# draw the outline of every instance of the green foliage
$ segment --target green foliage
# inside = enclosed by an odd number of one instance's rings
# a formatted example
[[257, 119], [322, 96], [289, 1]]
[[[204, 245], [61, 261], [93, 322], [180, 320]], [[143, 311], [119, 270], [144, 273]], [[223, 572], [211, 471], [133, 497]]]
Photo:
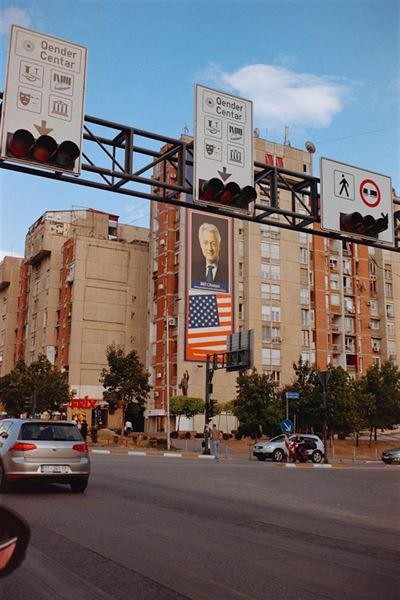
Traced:
[[0, 394], [1, 400], [8, 414], [17, 416], [25, 411], [24, 404], [27, 398], [32, 397], [35, 393], [36, 401], [36, 412], [40, 413], [45, 411], [52, 412], [59, 410], [60, 405], [68, 403], [70, 397], [67, 377], [66, 373], [60, 373], [50, 363], [45, 356], [41, 355], [38, 360], [33, 362], [28, 366], [22, 361], [18, 362], [14, 369], [8, 374], [0, 378]]
[[203, 413], [205, 409], [205, 405], [204, 401], [200, 398], [187, 396], [173, 396], [170, 400], [170, 414], [179, 417], [178, 422], [178, 430], [179, 432], [180, 418], [183, 414], [186, 418], [191, 418], [198, 414]]
[[299, 392], [299, 400], [289, 400], [289, 416], [292, 420], [296, 414], [296, 426], [298, 430], [306, 431], [311, 429], [320, 430], [322, 426], [322, 413], [321, 409], [322, 401], [321, 389], [318, 374], [318, 370], [307, 362], [303, 362], [300, 357], [298, 364], [293, 363], [293, 367], [296, 377], [292, 385], [283, 390], [283, 400], [286, 405], [285, 394], [288, 391], [295, 391]]
[[359, 384], [362, 395], [369, 397], [369, 410], [365, 413], [365, 418], [371, 430], [379, 428], [389, 428], [400, 422], [400, 373], [397, 367], [388, 360], [380, 366], [376, 365], [371, 366], [360, 380]]
[[259, 374], [255, 368], [250, 374], [241, 371], [237, 379], [237, 395], [236, 399], [232, 401], [232, 407], [233, 413], [239, 420], [242, 427], [245, 427], [248, 433], [259, 434], [263, 432], [270, 432], [278, 429], [279, 423], [283, 417], [283, 412], [280, 399], [277, 394], [277, 387], [275, 382], [266, 374]]
[[124, 349], [112, 343], [106, 350], [108, 368], [103, 369], [101, 374], [100, 381], [103, 385], [106, 391], [103, 393], [104, 399], [114, 406], [123, 408], [123, 418], [128, 405], [131, 414], [142, 415], [144, 410], [149, 392], [151, 388], [149, 384], [149, 374], [140, 361], [137, 353], [134, 349], [125, 355]]

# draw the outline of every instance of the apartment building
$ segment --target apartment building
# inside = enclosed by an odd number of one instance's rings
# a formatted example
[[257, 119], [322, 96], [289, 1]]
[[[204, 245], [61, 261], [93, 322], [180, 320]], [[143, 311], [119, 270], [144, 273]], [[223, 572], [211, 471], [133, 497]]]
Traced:
[[0, 264], [0, 303], [1, 311], [0, 334], [0, 377], [5, 375], [13, 369], [15, 362], [15, 333], [17, 321], [17, 310], [19, 290], [19, 275], [22, 262], [22, 258], [6, 256]]
[[[388, 359], [397, 360], [399, 345], [400, 325], [395, 317], [400, 295], [400, 262], [398, 254], [282, 228], [277, 226], [230, 219], [232, 231], [232, 331], [252, 329], [254, 333], [254, 365], [259, 372], [267, 373], [280, 385], [289, 384], [294, 378], [293, 364], [301, 358], [324, 371], [328, 365], [343, 366], [353, 377], [360, 377], [372, 363]], [[147, 361], [152, 377], [153, 389], [148, 409], [149, 427], [155, 430], [164, 429], [167, 402], [170, 397], [180, 393], [180, 383], [185, 372], [189, 374], [189, 395], [205, 398], [205, 358], [196, 361], [188, 350], [190, 339], [188, 310], [192, 291], [188, 291], [190, 265], [188, 259], [196, 243], [191, 234], [191, 227], [197, 207], [187, 210], [153, 202], [151, 208], [150, 237], [150, 261], [152, 274], [149, 299], [149, 340]], [[312, 174], [312, 153], [254, 138], [254, 157], [256, 161], [281, 167], [297, 173]], [[235, 398], [235, 382], [237, 374], [217, 370], [213, 380], [213, 396], [221, 403]], [[290, 192], [279, 190], [279, 208], [292, 210]], [[260, 193], [257, 202], [269, 206], [269, 196]], [[175, 174], [172, 166], [167, 172], [166, 178], [174, 182]], [[164, 178], [165, 172], [155, 170], [155, 177]], [[205, 424], [197, 420], [194, 427], [200, 429]], [[204, 214], [204, 221], [210, 221], [209, 216]], [[276, 215], [277, 224], [282, 217]]]
[[[20, 268], [15, 344], [15, 360], [22, 359], [29, 364], [43, 354], [61, 371], [67, 372], [70, 389], [74, 396], [69, 413], [78, 408], [91, 422], [93, 407], [103, 407], [103, 389], [99, 379], [102, 369], [107, 366], [106, 349], [110, 343], [122, 345], [127, 352], [134, 348], [144, 363], [147, 333], [148, 245], [148, 230], [119, 223], [118, 216], [89, 209], [68, 211], [46, 212], [30, 228], [26, 237], [25, 255]], [[103, 424], [120, 423], [120, 415], [109, 416], [107, 410], [103, 410]]]

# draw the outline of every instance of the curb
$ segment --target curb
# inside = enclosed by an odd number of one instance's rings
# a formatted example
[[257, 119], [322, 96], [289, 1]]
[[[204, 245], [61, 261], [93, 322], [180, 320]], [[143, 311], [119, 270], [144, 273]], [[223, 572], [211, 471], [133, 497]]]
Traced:
[[[214, 455], [207, 455], [184, 452], [155, 452], [154, 450], [144, 451], [125, 450], [90, 449], [90, 453], [95, 454], [121, 456], [153, 457], [170, 458], [175, 458], [191, 460], [197, 459], [204, 460], [215, 460]], [[315, 468], [319, 469], [334, 468], [346, 468], [350, 465], [341, 463], [329, 464], [312, 464], [273, 463], [276, 468], [286, 468], [309, 469]], [[226, 457], [221, 455], [219, 459], [223, 461], [228, 460]]]

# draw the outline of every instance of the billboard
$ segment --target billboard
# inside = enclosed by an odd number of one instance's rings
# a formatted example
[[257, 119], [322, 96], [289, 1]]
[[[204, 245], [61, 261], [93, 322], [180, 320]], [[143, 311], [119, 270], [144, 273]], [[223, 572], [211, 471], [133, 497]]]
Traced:
[[192, 210], [187, 210], [186, 247], [186, 297], [185, 330], [185, 360], [200, 362], [205, 361], [207, 354], [226, 352], [227, 346], [227, 338], [233, 331], [234, 282], [233, 277], [233, 219], [227, 217], [210, 215]]

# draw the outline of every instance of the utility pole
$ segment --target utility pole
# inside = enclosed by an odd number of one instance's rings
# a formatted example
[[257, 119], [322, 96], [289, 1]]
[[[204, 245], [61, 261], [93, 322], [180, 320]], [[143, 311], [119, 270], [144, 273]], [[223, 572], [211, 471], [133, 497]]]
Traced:
[[325, 449], [324, 456], [324, 463], [329, 464], [327, 444], [327, 414], [328, 410], [327, 401], [327, 384], [330, 377], [331, 373], [330, 371], [321, 371], [319, 374], [319, 378], [322, 388], [322, 394], [323, 404], [322, 402], [323, 410], [323, 431], [324, 451]]
[[210, 361], [211, 355], [207, 354], [206, 365], [205, 390], [205, 416], [204, 439], [204, 448], [203, 455], [210, 455], [210, 447], [209, 440], [210, 436], [208, 422], [209, 424], [211, 410], [210, 393], [212, 389], [212, 379], [214, 374], [213, 370], [210, 366]]

